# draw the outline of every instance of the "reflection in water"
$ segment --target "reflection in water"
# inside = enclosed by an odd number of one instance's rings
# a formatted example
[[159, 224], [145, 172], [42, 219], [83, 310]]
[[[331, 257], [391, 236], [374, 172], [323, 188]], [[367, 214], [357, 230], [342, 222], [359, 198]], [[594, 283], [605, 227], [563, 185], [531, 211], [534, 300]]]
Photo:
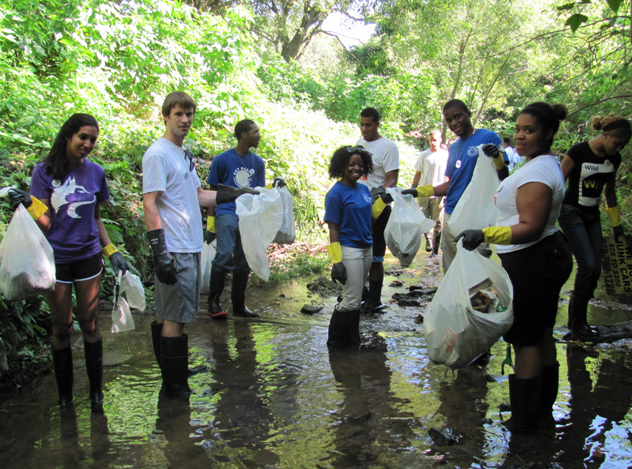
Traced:
[[337, 454], [332, 455], [331, 463], [335, 467], [367, 467], [375, 465], [389, 468], [389, 462], [396, 460], [396, 454], [407, 450], [415, 435], [411, 428], [415, 424], [410, 415], [399, 412], [395, 408], [396, 401], [390, 392], [391, 372], [387, 365], [387, 359], [384, 353], [377, 351], [364, 351], [356, 352], [330, 349], [329, 360], [334, 377], [344, 398], [337, 415], [336, 434], [334, 442]]
[[[567, 347], [568, 377], [570, 385], [570, 407], [569, 424], [562, 438], [568, 457], [561, 457], [560, 462], [568, 461], [570, 448], [573, 442], [581, 442], [581, 448], [574, 447], [575, 458], [579, 450], [586, 463], [603, 463], [607, 458], [609, 467], [629, 467], [629, 458], [632, 454], [628, 433], [626, 446], [615, 435], [622, 433], [619, 424], [625, 421], [632, 399], [632, 381], [630, 381], [630, 369], [623, 354], [619, 353], [612, 357], [600, 355], [595, 352], [588, 352], [583, 348], [569, 343]], [[628, 421], [626, 427], [632, 427]]]

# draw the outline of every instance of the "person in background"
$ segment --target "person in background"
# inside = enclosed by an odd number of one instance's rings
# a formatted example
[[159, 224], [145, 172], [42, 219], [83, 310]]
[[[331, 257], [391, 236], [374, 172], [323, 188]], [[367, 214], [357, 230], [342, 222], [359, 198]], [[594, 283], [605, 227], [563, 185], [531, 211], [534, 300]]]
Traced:
[[[245, 296], [250, 270], [241, 242], [238, 218], [235, 201], [209, 209], [205, 239], [210, 244], [216, 237], [217, 241], [216, 255], [212, 263], [208, 304], [208, 315], [214, 319], [224, 319], [228, 314], [219, 301], [224, 288], [226, 276], [229, 271], [233, 272], [231, 296], [233, 308], [233, 316], [239, 317], [258, 318], [260, 314], [250, 311], [245, 305]], [[259, 128], [254, 121], [245, 119], [236, 124], [234, 134], [238, 142], [236, 147], [221, 154], [213, 159], [207, 181], [212, 191], [222, 184], [239, 189], [244, 189], [265, 186], [265, 165], [264, 160], [249, 149], [258, 147], [261, 137]], [[276, 177], [273, 184], [282, 187], [286, 183], [281, 179]]]
[[[428, 138], [429, 148], [420, 154], [415, 164], [415, 173], [412, 183], [412, 188], [428, 185], [436, 186], [445, 182], [445, 174], [448, 157], [448, 152], [441, 147], [442, 139], [440, 130], [432, 130]], [[436, 225], [428, 239], [428, 233], [424, 234], [426, 242], [426, 252], [432, 252], [431, 257], [437, 257], [441, 236], [441, 226], [443, 215], [443, 197], [437, 196], [417, 198], [420, 207], [426, 217], [436, 222]]]
[[605, 117], [594, 117], [592, 127], [603, 132], [599, 137], [573, 146], [563, 160], [562, 169], [568, 184], [558, 223], [567, 238], [577, 263], [577, 271], [569, 305], [569, 328], [576, 337], [583, 340], [588, 340], [598, 336], [598, 330], [589, 326], [587, 320], [587, 309], [589, 301], [593, 296], [601, 273], [602, 239], [600, 208], [602, 194], [605, 194], [606, 211], [616, 236], [623, 234], [617, 200], [615, 177], [622, 160], [620, 152], [630, 140], [632, 133], [630, 122], [622, 117], [610, 115]]
[[46, 159], [34, 168], [29, 194], [17, 189], [10, 189], [11, 208], [16, 209], [20, 203], [25, 206], [45, 235], [54, 251], [56, 270], [55, 290], [45, 295], [51, 312], [53, 333], [52, 352], [60, 406], [66, 409], [73, 401], [73, 362], [70, 339], [73, 326], [73, 287], [76, 298], [76, 316], [83, 335], [86, 366], [90, 387], [91, 411], [102, 414], [104, 397], [102, 390], [103, 362], [103, 341], [97, 314], [101, 276], [103, 268], [103, 255], [109, 257], [115, 276], [128, 270], [128, 266], [122, 255], [110, 241], [101, 217], [100, 206], [111, 198], [103, 168], [87, 158], [94, 148], [100, 132], [96, 118], [87, 114], [73, 114], [62, 126]]
[[[372, 154], [373, 172], [358, 181], [367, 185], [373, 197], [378, 197], [383, 194], [385, 188], [397, 186], [399, 167], [399, 152], [395, 143], [387, 138], [380, 135], [379, 131], [380, 123], [380, 114], [375, 108], [365, 108], [360, 115], [360, 125], [362, 136], [356, 143]], [[383, 262], [386, 249], [386, 244], [384, 236], [384, 231], [391, 212], [391, 207], [387, 206], [378, 219], [373, 222], [372, 229], [373, 249], [372, 262], [369, 274], [369, 282], [368, 297], [364, 303], [369, 311], [378, 311], [384, 307], [381, 301], [381, 294], [384, 276], [384, 267]]]
[[[402, 191], [402, 194], [410, 194], [416, 197], [446, 196], [444, 210], [441, 247], [443, 252], [442, 260], [444, 273], [448, 270], [456, 254], [456, 246], [455, 235], [451, 231], [448, 224], [450, 217], [462, 195], [471, 180], [478, 158], [478, 145], [484, 145], [483, 149], [487, 156], [492, 157], [500, 180], [506, 178], [508, 174], [505, 158], [498, 148], [501, 143], [500, 137], [493, 132], [485, 129], [475, 129], [471, 123], [471, 112], [463, 101], [456, 99], [448, 101], [444, 106], [443, 111], [444, 118], [449, 128], [458, 138], [449, 148], [449, 155], [448, 164], [445, 174], [447, 181], [436, 186], [430, 184]], [[479, 252], [486, 257], [491, 257], [491, 250], [487, 244], [482, 244], [479, 248]], [[490, 184], [497, 184], [499, 181], [490, 181]]]
[[509, 163], [508, 168], [510, 172], [514, 170], [516, 164], [520, 163], [521, 159], [520, 155], [518, 155], [514, 148], [511, 146], [509, 137], [503, 137], [503, 146], [507, 155]]
[[143, 203], [148, 239], [153, 252], [155, 276], [155, 299], [157, 320], [151, 324], [154, 351], [162, 372], [163, 388], [167, 397], [186, 399], [191, 393], [188, 383], [188, 335], [183, 333], [185, 324], [194, 322], [199, 305], [201, 277], [200, 265], [203, 237], [200, 206], [212, 208], [217, 204], [228, 204], [246, 191], [220, 185], [216, 191], [202, 190], [191, 153], [183, 145], [195, 117], [196, 103], [187, 93], [176, 91], [166, 97], [162, 107], [162, 114], [165, 125], [165, 134], [148, 148], [143, 157]]
[[570, 275], [572, 268], [572, 258], [564, 237], [555, 227], [564, 196], [564, 179], [558, 158], [551, 150], [554, 136], [566, 114], [565, 106], [536, 102], [523, 109], [517, 119], [514, 138], [518, 154], [526, 159], [526, 163], [513, 174], [501, 182], [495, 194], [495, 203], [499, 211], [498, 226], [463, 231], [456, 239], [463, 238], [463, 247], [471, 251], [484, 242], [496, 245], [496, 250], [513, 286], [514, 323], [504, 337], [505, 341], [513, 345], [515, 356], [514, 374], [508, 375], [512, 417], [502, 423], [513, 432], [531, 432], [537, 428], [555, 427], [552, 409], [557, 396], [559, 381], [559, 364], [556, 358], [556, 348], [552, 333], [558, 308], [560, 290]]

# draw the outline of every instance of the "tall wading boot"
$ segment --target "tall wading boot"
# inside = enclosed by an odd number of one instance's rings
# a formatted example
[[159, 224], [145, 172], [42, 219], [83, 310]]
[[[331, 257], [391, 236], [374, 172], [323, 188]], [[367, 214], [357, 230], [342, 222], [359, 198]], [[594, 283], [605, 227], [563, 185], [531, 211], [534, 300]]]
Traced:
[[381, 301], [381, 295], [383, 283], [383, 279], [379, 280], [369, 280], [369, 288], [368, 307], [370, 311], [378, 311], [384, 308], [384, 306]]
[[160, 367], [161, 359], [160, 361], [161, 340], [163, 328], [164, 324], [153, 321], [151, 324], [151, 328], [152, 342], [155, 355], [157, 361]]
[[104, 395], [102, 391], [103, 361], [103, 340], [101, 339], [93, 343], [84, 342], [84, 346], [86, 366], [88, 376], [90, 385], [90, 393], [91, 409], [93, 413], [103, 413], [103, 407]]
[[351, 317], [347, 334], [347, 341], [349, 347], [358, 348], [361, 346], [361, 340], [359, 328], [360, 316], [360, 309], [351, 312]]
[[59, 397], [59, 404], [61, 408], [69, 406], [73, 401], [73, 363], [71, 347], [68, 346], [62, 349], [58, 349], [52, 348], [53, 361]]
[[[335, 307], [330, 320], [328, 332], [327, 346], [335, 348], [345, 348], [353, 345], [355, 341], [352, 331], [355, 320], [355, 313], [357, 313], [358, 323], [359, 325], [359, 311], [339, 311]], [[358, 341], [359, 339], [359, 330], [358, 332]]]
[[441, 239], [441, 232], [437, 232], [435, 236], [435, 240], [433, 246], [432, 253], [429, 257], [437, 257], [438, 255], [439, 248]]
[[224, 289], [227, 272], [222, 269], [211, 268], [211, 273], [209, 289], [208, 304], [208, 310], [207, 314], [214, 319], [226, 319], [228, 314], [225, 308], [222, 308], [220, 301], [221, 295]]
[[555, 364], [546, 367], [542, 367], [541, 382], [541, 388], [540, 399], [538, 405], [537, 417], [536, 424], [538, 428], [555, 428], [556, 424], [553, 415], [553, 407], [557, 397], [559, 384], [559, 363], [555, 361]]
[[573, 292], [570, 297], [569, 306], [569, 328], [575, 336], [582, 340], [590, 340], [599, 337], [599, 332], [597, 328], [590, 327], [587, 322], [587, 309], [590, 298], [582, 297], [578, 296]]
[[161, 337], [161, 367], [163, 382], [163, 389], [166, 396], [170, 398], [188, 399], [191, 393], [191, 390], [188, 384], [188, 334], [183, 334], [179, 337]]
[[260, 318], [259, 314], [251, 311], [245, 307], [245, 293], [247, 286], [249, 276], [249, 272], [235, 271], [233, 273], [233, 280], [231, 297], [233, 308], [233, 316], [253, 318]]
[[526, 379], [517, 379], [513, 373], [509, 377], [510, 402], [512, 414], [510, 418], [502, 424], [514, 433], [531, 433], [535, 431], [536, 427], [537, 414], [541, 390], [541, 377]]

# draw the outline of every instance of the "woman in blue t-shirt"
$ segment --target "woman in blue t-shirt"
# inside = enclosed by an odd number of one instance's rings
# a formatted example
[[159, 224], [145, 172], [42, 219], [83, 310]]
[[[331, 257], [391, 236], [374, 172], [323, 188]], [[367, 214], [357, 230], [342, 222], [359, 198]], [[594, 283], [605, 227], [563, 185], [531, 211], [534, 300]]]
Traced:
[[[367, 186], [356, 182], [362, 177], [372, 173], [373, 169], [371, 154], [362, 147], [344, 146], [336, 151], [330, 161], [329, 172], [331, 178], [340, 178], [329, 191], [325, 200], [325, 219], [330, 231], [330, 245], [328, 249], [329, 256], [333, 263], [331, 278], [343, 284], [342, 301], [335, 307], [329, 326], [328, 347], [356, 347], [360, 346], [359, 323], [360, 306], [363, 286], [371, 265], [372, 255], [372, 211], [371, 194]], [[385, 204], [377, 202], [383, 210]]]
[[622, 161], [620, 152], [630, 140], [632, 133], [630, 122], [623, 117], [610, 115], [605, 117], [594, 117], [593, 122], [593, 129], [603, 131], [600, 136], [588, 142], [583, 142], [573, 146], [563, 160], [561, 167], [568, 184], [559, 219], [559, 224], [568, 240], [577, 263], [577, 271], [573, 290], [569, 304], [569, 326], [574, 336], [585, 341], [599, 336], [598, 330], [589, 326], [587, 320], [587, 305], [592, 297], [601, 273], [602, 239], [600, 208], [603, 193], [607, 204], [606, 212], [611, 222], [614, 234], [618, 236], [623, 234], [615, 189], [615, 175]]
[[104, 254], [109, 258], [116, 275], [129, 269], [127, 263], [111, 242], [100, 215], [100, 204], [110, 199], [103, 167], [86, 159], [94, 148], [99, 134], [98, 123], [93, 116], [86, 114], [73, 114], [62, 126], [46, 159], [34, 168], [30, 189], [30, 194], [16, 189], [10, 191], [11, 205], [14, 210], [20, 203], [24, 205], [42, 230], [54, 251], [56, 270], [55, 290], [45, 295], [51, 312], [53, 333], [52, 352], [61, 408], [71, 405], [73, 398], [73, 362], [70, 342], [73, 325], [72, 293], [74, 287], [76, 298], [76, 316], [83, 335], [85, 352], [86, 368], [90, 384], [90, 396], [92, 412], [103, 413], [102, 370], [102, 338], [97, 316], [100, 284]]

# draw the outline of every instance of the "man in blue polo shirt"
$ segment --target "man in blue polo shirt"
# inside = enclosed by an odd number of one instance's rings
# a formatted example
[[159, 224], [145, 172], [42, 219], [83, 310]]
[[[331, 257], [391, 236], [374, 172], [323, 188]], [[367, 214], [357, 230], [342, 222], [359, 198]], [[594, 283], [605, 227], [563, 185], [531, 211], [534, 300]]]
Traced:
[[[463, 193], [470, 182], [478, 159], [478, 145], [485, 144], [484, 150], [487, 155], [493, 158], [499, 179], [502, 180], [508, 176], [507, 157], [497, 149], [503, 142], [496, 133], [485, 129], [475, 129], [471, 123], [471, 112], [463, 101], [454, 98], [445, 104], [443, 110], [444, 119], [452, 132], [459, 137], [449, 148], [449, 158], [445, 174], [447, 181], [437, 186], [428, 185], [402, 191], [418, 197], [441, 196], [446, 196], [445, 203], [441, 245], [443, 256], [442, 261], [445, 275], [456, 254], [455, 234], [450, 231], [448, 221]], [[491, 250], [488, 244], [483, 243], [478, 247], [479, 252], [487, 257], [491, 257]], [[495, 184], [499, 181], [489, 181]], [[476, 206], [471, 209], [476, 211]]]

